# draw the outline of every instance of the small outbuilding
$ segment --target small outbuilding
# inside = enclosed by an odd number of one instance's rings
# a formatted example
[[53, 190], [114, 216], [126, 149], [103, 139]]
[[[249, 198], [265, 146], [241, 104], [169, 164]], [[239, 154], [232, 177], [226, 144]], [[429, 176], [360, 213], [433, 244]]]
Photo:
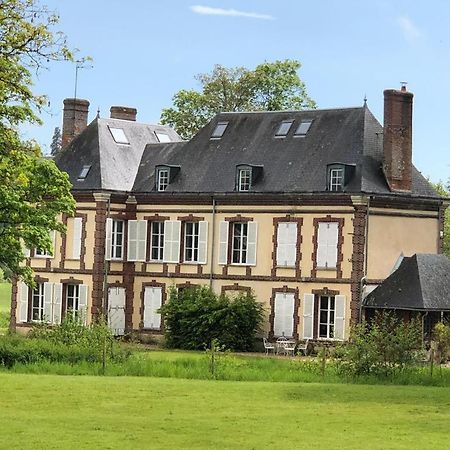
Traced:
[[424, 333], [425, 337], [429, 337], [432, 329], [437, 322], [450, 319], [450, 259], [441, 254], [416, 254], [410, 257], [404, 257], [398, 268], [364, 299], [362, 306], [365, 318], [370, 320], [377, 310], [391, 310], [406, 320], [410, 320], [418, 315], [422, 317]]

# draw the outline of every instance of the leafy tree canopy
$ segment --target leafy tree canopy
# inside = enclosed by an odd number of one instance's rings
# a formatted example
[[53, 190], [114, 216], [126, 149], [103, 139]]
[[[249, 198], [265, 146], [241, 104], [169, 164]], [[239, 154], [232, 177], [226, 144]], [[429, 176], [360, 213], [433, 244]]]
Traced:
[[18, 128], [23, 123], [41, 123], [38, 115], [47, 102], [45, 96], [35, 94], [32, 89], [32, 74], [39, 71], [51, 61], [72, 60], [73, 56], [66, 43], [66, 36], [62, 33], [54, 30], [59, 18], [36, 0], [1, 0], [0, 5], [0, 204], [0, 265], [9, 276], [16, 275], [21, 276], [27, 283], [32, 283], [32, 269], [23, 266], [23, 246], [35, 247], [52, 252], [52, 245], [49, 235], [50, 230], [64, 231], [64, 227], [58, 221], [58, 216], [62, 213], [73, 213], [74, 201], [70, 193], [71, 186], [66, 174], [61, 173], [53, 162], [43, 159], [39, 148], [34, 142], [21, 139]]
[[200, 83], [201, 91], [193, 90], [181, 90], [173, 96], [173, 107], [163, 109], [161, 116], [161, 123], [172, 126], [184, 139], [189, 139], [217, 113], [228, 111], [273, 111], [277, 110], [315, 108], [315, 103], [307, 94], [305, 85], [298, 75], [301, 63], [294, 60], [285, 60], [259, 64], [253, 71], [243, 67], [233, 68], [227, 68], [221, 65], [216, 65], [211, 73], [197, 75], [196, 80]]
[[[446, 256], [450, 258], [450, 207], [448, 207], [445, 212], [444, 221], [444, 238], [443, 251]], [[445, 198], [450, 198], [450, 180], [445, 184], [442, 182], [437, 183], [433, 183], [433, 187], [438, 193], [440, 195]]]

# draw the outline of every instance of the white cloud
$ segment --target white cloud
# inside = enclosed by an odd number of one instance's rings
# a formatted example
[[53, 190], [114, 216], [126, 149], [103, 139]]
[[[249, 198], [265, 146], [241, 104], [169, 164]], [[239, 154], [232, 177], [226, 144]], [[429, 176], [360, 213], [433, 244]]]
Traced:
[[400, 16], [398, 19], [398, 23], [403, 34], [406, 40], [411, 43], [415, 41], [421, 37], [422, 33], [417, 26], [413, 23], [411, 19], [406, 16]]
[[258, 19], [265, 20], [273, 20], [274, 18], [273, 16], [251, 12], [246, 12], [233, 9], [229, 9], [215, 8], [207, 6], [198, 5], [194, 5], [189, 8], [195, 13], [206, 15], [216, 15], [225, 16], [242, 17]]

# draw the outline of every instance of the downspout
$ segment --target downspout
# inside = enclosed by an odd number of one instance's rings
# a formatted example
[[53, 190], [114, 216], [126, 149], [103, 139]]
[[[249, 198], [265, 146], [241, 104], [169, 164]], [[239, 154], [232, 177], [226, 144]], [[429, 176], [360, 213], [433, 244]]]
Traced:
[[[104, 273], [103, 292], [103, 296], [102, 309], [103, 319], [107, 324], [107, 299], [108, 275], [109, 271], [110, 261], [106, 259], [107, 246], [106, 225], [105, 221], [105, 236], [104, 259], [105, 262], [104, 267]], [[111, 202], [110, 197], [108, 199], [107, 216], [106, 218], [108, 219], [110, 215]]]
[[212, 225], [211, 246], [211, 254], [210, 267], [209, 286], [212, 290], [213, 278], [214, 256], [215, 240], [215, 230], [216, 208], [216, 201], [213, 195], [212, 200]]
[[367, 279], [368, 261], [368, 240], [369, 226], [370, 208], [370, 204], [371, 196], [369, 196], [367, 202], [367, 214], [365, 228], [365, 236], [364, 265], [363, 276], [360, 281], [360, 298], [359, 319], [359, 323], [363, 322], [362, 321], [363, 294], [363, 287]]
[[422, 348], [425, 348], [425, 340], [424, 325], [426, 316], [429, 314], [429, 311], [427, 311], [423, 314], [422, 319]]

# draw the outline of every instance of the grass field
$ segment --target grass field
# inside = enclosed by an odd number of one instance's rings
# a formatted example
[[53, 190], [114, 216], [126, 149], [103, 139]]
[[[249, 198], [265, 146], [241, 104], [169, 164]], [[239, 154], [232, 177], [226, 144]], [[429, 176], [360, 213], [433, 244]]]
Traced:
[[10, 305], [11, 285], [8, 283], [0, 283], [0, 312], [8, 312], [10, 307]]
[[71, 377], [0, 374], [0, 414], [1, 420], [0, 449], [7, 449], [78, 449], [91, 448], [114, 449], [140, 448], [163, 449], [284, 449], [313, 448], [378, 449], [447, 448], [450, 437], [450, 389], [426, 387], [236, 382], [122, 377]]

